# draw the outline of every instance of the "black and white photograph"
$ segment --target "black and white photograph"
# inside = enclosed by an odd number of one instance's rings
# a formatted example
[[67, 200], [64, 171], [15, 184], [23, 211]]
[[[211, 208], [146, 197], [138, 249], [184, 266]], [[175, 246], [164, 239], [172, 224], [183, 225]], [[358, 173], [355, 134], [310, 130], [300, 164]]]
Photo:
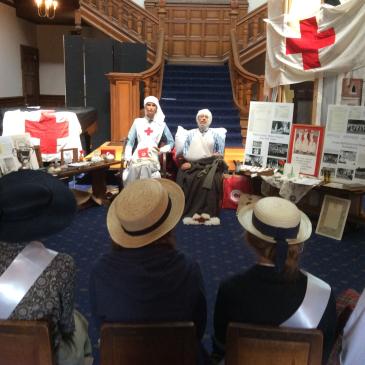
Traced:
[[261, 148], [262, 144], [262, 141], [255, 140], [252, 142], [252, 146], [257, 148]]
[[339, 168], [337, 169], [336, 178], [352, 181], [353, 180], [354, 170], [350, 169], [343, 168]]
[[268, 151], [268, 155], [273, 156], [281, 157], [282, 158], [286, 158], [287, 156], [288, 148], [288, 144], [270, 142], [269, 144]]
[[361, 135], [365, 134], [365, 120], [349, 119], [347, 125], [347, 133], [352, 134], [361, 134]]
[[338, 160], [338, 154], [336, 153], [324, 153], [323, 156], [323, 162], [329, 164], [337, 164]]
[[260, 155], [261, 153], [261, 148], [255, 147], [253, 147], [252, 150], [252, 154], [256, 155]]
[[329, 172], [330, 176], [330, 178], [334, 178], [335, 177], [336, 169], [334, 168], [326, 167], [322, 167], [321, 170], [321, 176], [324, 176], [324, 171]]
[[341, 150], [339, 154], [338, 163], [345, 164], [355, 164], [356, 160], [356, 151], [342, 150]]
[[251, 166], [262, 167], [263, 161], [263, 160], [262, 156], [257, 156], [249, 154], [246, 154], [245, 157], [245, 164]]
[[267, 167], [270, 167], [274, 169], [278, 169], [283, 167], [286, 161], [285, 159], [275, 158], [268, 157], [267, 160]]
[[290, 133], [290, 124], [292, 123], [285, 121], [277, 121], [273, 120], [272, 123], [271, 133], [274, 134], [280, 134], [289, 135]]
[[355, 169], [355, 178], [365, 180], [365, 167], [359, 167]]
[[0, 160], [0, 165], [1, 171], [3, 175], [7, 174], [13, 171], [17, 171], [17, 167], [15, 163], [15, 161], [13, 157], [5, 157]]

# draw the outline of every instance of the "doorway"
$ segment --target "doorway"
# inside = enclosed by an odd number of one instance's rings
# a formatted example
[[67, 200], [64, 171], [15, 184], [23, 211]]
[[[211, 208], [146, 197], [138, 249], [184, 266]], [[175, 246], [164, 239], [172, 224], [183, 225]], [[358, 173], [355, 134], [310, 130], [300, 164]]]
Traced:
[[39, 56], [38, 49], [32, 47], [21, 45], [21, 58], [22, 78], [23, 96], [25, 105], [39, 105], [39, 98], [40, 94], [39, 87]]

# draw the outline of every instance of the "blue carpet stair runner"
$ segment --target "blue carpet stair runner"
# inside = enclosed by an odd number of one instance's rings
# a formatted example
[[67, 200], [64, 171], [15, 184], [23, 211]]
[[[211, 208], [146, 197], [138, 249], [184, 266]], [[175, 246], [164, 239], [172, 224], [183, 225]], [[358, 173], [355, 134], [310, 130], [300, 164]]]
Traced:
[[213, 116], [212, 128], [223, 127], [227, 129], [226, 143], [226, 147], [242, 147], [242, 140], [240, 127], [239, 114], [233, 103], [233, 99], [229, 74], [228, 66], [203, 66], [181, 65], [165, 65], [164, 78], [161, 101], [161, 106], [166, 116], [166, 121], [174, 137], [179, 125], [187, 129], [197, 128], [195, 118], [198, 110], [207, 108], [212, 112]]

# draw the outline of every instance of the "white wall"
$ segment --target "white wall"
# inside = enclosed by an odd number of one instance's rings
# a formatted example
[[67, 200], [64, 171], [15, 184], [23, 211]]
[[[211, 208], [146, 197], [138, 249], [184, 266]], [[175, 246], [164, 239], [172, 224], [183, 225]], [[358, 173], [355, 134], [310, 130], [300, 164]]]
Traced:
[[267, 0], [250, 0], [248, 1], [249, 3], [248, 12], [250, 12], [254, 10], [260, 6], [265, 3], [267, 3]]
[[134, 2], [143, 8], [144, 8], [144, 0], [131, 0]]
[[4, 4], [0, 2], [0, 42], [2, 50], [0, 57], [0, 97], [15, 97], [23, 95], [22, 86], [22, 77], [20, 51], [20, 45], [24, 45], [31, 46], [39, 49], [39, 70], [40, 94], [47, 95], [65, 95], [65, 78], [63, 52], [63, 35], [69, 32], [73, 27], [60, 26], [36, 25], [16, 17], [15, 8]]
[[68, 33], [74, 27], [68, 26], [61, 26], [39, 25], [37, 27], [37, 43], [39, 51], [39, 59], [40, 63], [39, 68], [40, 92], [41, 95], [65, 95], [65, 72], [64, 63], [63, 40], [63, 35]]
[[15, 9], [0, 2], [0, 43], [1, 47], [0, 62], [0, 97], [14, 97], [23, 95], [22, 88], [21, 57], [20, 59], [20, 45], [25, 45], [35, 47], [37, 43], [36, 38], [36, 26], [28, 22], [16, 17]]

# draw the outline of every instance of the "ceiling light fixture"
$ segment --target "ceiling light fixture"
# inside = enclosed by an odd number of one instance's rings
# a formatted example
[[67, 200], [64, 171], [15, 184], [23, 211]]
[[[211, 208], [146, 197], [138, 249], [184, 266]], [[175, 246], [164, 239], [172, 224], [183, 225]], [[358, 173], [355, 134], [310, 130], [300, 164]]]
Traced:
[[57, 5], [58, 7], [58, 2], [54, 0], [35, 0], [38, 10], [38, 15], [41, 17], [46, 17], [50, 19], [54, 19], [56, 13]]

